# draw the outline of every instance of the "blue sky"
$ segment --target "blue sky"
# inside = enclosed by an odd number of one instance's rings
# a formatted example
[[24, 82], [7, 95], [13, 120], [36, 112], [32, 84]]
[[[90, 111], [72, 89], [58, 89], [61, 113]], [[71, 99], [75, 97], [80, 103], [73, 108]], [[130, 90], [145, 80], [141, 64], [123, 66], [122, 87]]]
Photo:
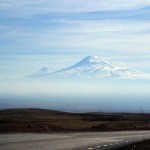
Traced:
[[34, 0], [1, 0], [0, 3], [0, 77], [17, 77], [26, 75], [39, 69], [43, 66], [47, 66], [53, 71], [72, 64], [88, 55], [98, 55], [108, 60], [124, 67], [149, 72], [150, 64], [150, 0], [78, 0]]

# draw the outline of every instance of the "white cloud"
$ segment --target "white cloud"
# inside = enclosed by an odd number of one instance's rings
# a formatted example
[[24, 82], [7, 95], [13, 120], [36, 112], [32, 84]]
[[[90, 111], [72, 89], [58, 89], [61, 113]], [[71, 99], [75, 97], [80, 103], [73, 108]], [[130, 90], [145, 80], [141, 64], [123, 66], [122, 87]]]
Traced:
[[129, 21], [131, 22], [109, 21], [99, 21], [101, 22], [95, 21], [96, 22], [90, 21], [86, 21], [84, 22], [80, 22], [75, 26], [71, 26], [57, 30], [53, 31], [49, 30], [46, 29], [46, 30], [39, 33], [32, 39], [36, 40], [34, 42], [35, 45], [42, 48], [47, 48], [54, 47], [66, 49], [76, 49], [80, 51], [82, 49], [86, 49], [90, 51], [102, 51], [109, 50], [119, 53], [117, 52], [121, 53], [124, 51], [130, 53], [149, 53], [149, 49], [150, 33], [145, 33], [142, 31], [149, 30], [150, 30], [150, 23], [148, 22], [135, 22]]
[[150, 42], [150, 33], [145, 32], [145, 30], [150, 30], [150, 22], [146, 21], [142, 22], [130, 21], [121, 22], [123, 21], [111, 21], [82, 21], [70, 23], [70, 22], [65, 26], [61, 28], [57, 27], [58, 28], [52, 28], [48, 26], [45, 28], [38, 28], [33, 30], [26, 28], [21, 28], [15, 27], [17, 28], [6, 27], [5, 31], [3, 28], [3, 33], [1, 33], [0, 38], [2, 40], [7, 40], [7, 39], [15, 41], [15, 45], [16, 49], [20, 49], [25, 48], [26, 50], [31, 49], [40, 49], [44, 50], [61, 49], [63, 53], [69, 49], [73, 52], [78, 52], [82, 50], [84, 53], [85, 51], [89, 52], [94, 51], [95, 53], [99, 53], [99, 51], [110, 51], [110, 50], [114, 52], [119, 53], [125, 52], [130, 54], [133, 53], [144, 53], [142, 54], [150, 53], [149, 48], [150, 50], [149, 40]]
[[125, 10], [141, 8], [145, 7], [150, 5], [150, 1], [148, 0], [103, 0], [56, 0], [25, 0], [27, 1], [21, 0], [1, 0], [0, 5], [0, 9], [2, 12], [3, 10], [5, 15], [13, 15], [13, 14], [17, 16], [32, 15], [47, 13], [52, 12], [89, 12], [94, 11], [113, 10]]

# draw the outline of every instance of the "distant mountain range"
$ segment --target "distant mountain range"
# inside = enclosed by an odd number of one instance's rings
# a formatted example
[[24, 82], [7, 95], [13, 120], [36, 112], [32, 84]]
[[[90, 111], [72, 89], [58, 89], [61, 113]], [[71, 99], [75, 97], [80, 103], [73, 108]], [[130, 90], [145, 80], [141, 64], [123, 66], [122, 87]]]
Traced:
[[56, 77], [63, 78], [115, 78], [140, 79], [150, 79], [150, 74], [125, 68], [117, 66], [111, 63], [104, 60], [97, 56], [88, 56], [86, 57], [77, 63], [71, 66], [54, 72], [50, 72], [47, 67], [45, 67], [41, 68], [38, 72], [31, 74], [26, 77], [31, 78], [39, 78], [37, 77], [44, 78]]

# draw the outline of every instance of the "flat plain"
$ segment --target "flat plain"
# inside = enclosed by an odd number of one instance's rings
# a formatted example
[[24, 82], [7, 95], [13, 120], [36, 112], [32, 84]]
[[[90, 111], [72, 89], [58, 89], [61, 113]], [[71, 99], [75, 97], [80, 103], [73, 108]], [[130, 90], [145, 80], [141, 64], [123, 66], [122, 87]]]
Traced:
[[33, 133], [37, 133], [42, 132], [40, 133], [57, 132], [81, 132], [94, 131], [117, 131], [138, 130], [149, 130], [150, 128], [150, 114], [138, 113], [104, 113], [100, 112], [82, 113], [77, 113], [65, 112], [49, 110], [39, 109], [8, 109], [4, 110], [0, 110], [0, 133], [11, 133], [9, 132], [18, 133], [24, 133], [28, 132]]

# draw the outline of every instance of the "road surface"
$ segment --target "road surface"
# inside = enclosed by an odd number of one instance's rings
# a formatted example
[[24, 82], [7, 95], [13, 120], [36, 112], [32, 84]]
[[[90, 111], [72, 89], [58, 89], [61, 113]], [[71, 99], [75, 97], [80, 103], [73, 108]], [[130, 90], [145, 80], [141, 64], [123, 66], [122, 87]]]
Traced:
[[79, 133], [75, 133], [47, 134], [34, 134], [30, 133], [22, 134], [0, 134], [0, 150], [89, 150], [87, 149], [99, 150], [112, 149], [119, 146], [126, 144], [132, 143], [146, 139], [150, 139], [150, 131], [129, 131], [125, 132], [97, 132]]

